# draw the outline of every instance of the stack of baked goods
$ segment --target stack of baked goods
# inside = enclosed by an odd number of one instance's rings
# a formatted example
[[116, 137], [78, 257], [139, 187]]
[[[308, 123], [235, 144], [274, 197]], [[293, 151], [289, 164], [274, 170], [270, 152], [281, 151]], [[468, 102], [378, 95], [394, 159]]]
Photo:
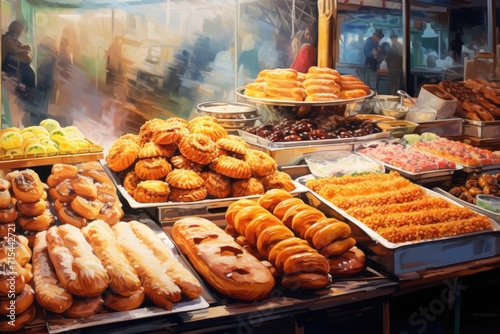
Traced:
[[467, 119], [479, 121], [492, 121], [496, 119], [500, 119], [500, 87], [497, 83], [479, 79], [468, 79], [468, 80], [460, 82], [445, 80], [441, 81], [438, 86], [457, 99], [459, 103], [457, 109], [457, 113], [464, 118]]
[[37, 302], [46, 311], [63, 315], [72, 318], [85, 318], [100, 312], [103, 307], [113, 311], [126, 311], [138, 308], [148, 302], [170, 311], [175, 303], [200, 297], [202, 291], [201, 286], [197, 280], [177, 259], [156, 233], [147, 226], [137, 221], [120, 222], [112, 226], [101, 220], [94, 220], [81, 229], [69, 224], [50, 227], [47, 231], [37, 233], [33, 250], [33, 284]]
[[28, 239], [20, 235], [15, 235], [12, 231], [8, 236], [0, 242], [0, 282], [0, 332], [14, 332], [22, 329], [35, 318], [36, 313], [35, 298], [35, 294], [31, 285], [33, 277], [31, 264], [32, 252], [28, 244]]
[[123, 216], [122, 206], [117, 196], [115, 186], [102, 167], [100, 163], [96, 161], [77, 164], [54, 164], [51, 169], [51, 173], [48, 177], [46, 182], [48, 187], [49, 194], [54, 204], [54, 210], [59, 220], [63, 224], [69, 224], [79, 228], [83, 227], [93, 220], [98, 219], [106, 221], [110, 225], [115, 225]]
[[471, 175], [466, 178], [463, 182], [457, 182], [449, 189], [449, 193], [454, 196], [469, 203], [476, 204], [477, 202], [477, 195], [483, 194], [487, 195], [500, 196], [500, 173], [491, 174], [484, 171], [483, 173]]
[[276, 161], [264, 152], [249, 148], [246, 142], [240, 137], [228, 134], [226, 129], [210, 116], [198, 116], [189, 121], [174, 117], [166, 120], [160, 119], [149, 120], [141, 128], [138, 134], [126, 134], [115, 141], [106, 156], [107, 166], [121, 178], [123, 187], [134, 200], [141, 203], [170, 202], [191, 202], [200, 200], [255, 195], [263, 194], [267, 189], [281, 188], [291, 191], [296, 187], [288, 174], [278, 171]]
[[458, 206], [442, 198], [430, 195], [420, 186], [415, 184], [396, 173], [392, 171], [387, 174], [346, 175], [341, 177], [336, 177], [308, 180], [305, 185], [327, 200], [376, 232], [391, 243], [398, 243], [427, 240], [453, 236], [493, 229], [488, 217], [481, 215], [465, 207]]
[[362, 97], [370, 94], [370, 88], [358, 78], [352, 75], [342, 75], [334, 69], [323, 67], [313, 66], [308, 69], [307, 73], [302, 73], [290, 68], [265, 69], [260, 72], [254, 82], [246, 85], [244, 93], [245, 96], [257, 98], [265, 98], [274, 100], [295, 101], [320, 102], [335, 101]]
[[15, 199], [13, 200], [11, 193], [11, 183], [5, 179], [0, 179], [0, 239], [8, 236], [10, 231], [10, 233], [16, 232], [16, 222], [18, 215], [17, 209], [15, 203]]

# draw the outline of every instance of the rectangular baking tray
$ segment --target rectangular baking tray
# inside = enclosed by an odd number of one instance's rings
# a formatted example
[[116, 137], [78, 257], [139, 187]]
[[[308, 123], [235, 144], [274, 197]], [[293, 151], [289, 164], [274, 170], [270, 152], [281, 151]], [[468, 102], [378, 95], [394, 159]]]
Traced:
[[[86, 318], [68, 318], [61, 315], [50, 313], [46, 313], [46, 325], [49, 333], [59, 333], [80, 330], [84, 328], [120, 323], [128, 321], [173, 314], [204, 309], [209, 307], [209, 304], [202, 295], [196, 299], [184, 301], [177, 303], [173, 303], [173, 307], [170, 311], [157, 307], [143, 307], [129, 311], [117, 312], [102, 312]], [[140, 221], [153, 229], [161, 239], [180, 261], [184, 265], [183, 261], [174, 243], [156, 223], [149, 219], [145, 219]], [[190, 270], [192, 270], [189, 266], [185, 266]]]
[[449, 118], [447, 119], [439, 119], [431, 121], [419, 122], [417, 127], [413, 133], [421, 134], [425, 132], [430, 132], [442, 137], [446, 137], [463, 136], [463, 118]]
[[479, 121], [464, 119], [463, 134], [468, 136], [480, 138], [500, 138], [500, 120], [490, 121]]
[[[330, 208], [329, 214], [340, 220], [347, 222], [351, 228], [351, 236], [357, 240], [357, 246], [364, 250], [368, 258], [377, 264], [383, 270], [396, 276], [420, 271], [427, 270], [479, 259], [500, 255], [500, 227], [496, 221], [490, 219], [492, 230], [472, 233], [464, 235], [421, 241], [401, 243], [392, 243], [387, 240], [355, 218], [311, 190], [309, 195], [314, 197], [311, 202], [325, 213]], [[447, 197], [428, 189], [424, 188], [426, 192], [432, 196], [441, 197], [458, 206], [461, 205]], [[299, 181], [304, 182], [305, 178]]]

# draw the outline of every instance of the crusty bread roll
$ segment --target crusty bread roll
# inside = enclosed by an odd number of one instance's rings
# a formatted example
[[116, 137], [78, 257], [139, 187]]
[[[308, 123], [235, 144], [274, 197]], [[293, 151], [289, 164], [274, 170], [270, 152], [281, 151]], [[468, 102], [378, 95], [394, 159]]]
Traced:
[[133, 294], [129, 296], [124, 296], [113, 293], [108, 291], [103, 294], [104, 306], [112, 310], [117, 311], [127, 311], [135, 309], [140, 307], [145, 299], [145, 295], [144, 291], [142, 287]]
[[137, 237], [152, 250], [155, 256], [161, 261], [168, 276], [172, 278], [175, 283], [181, 290], [184, 295], [192, 299], [199, 297], [202, 293], [202, 289], [199, 282], [190, 271], [185, 268], [177, 259], [173, 253], [164, 243], [154, 231], [146, 225], [137, 221], [130, 221], [129, 224]]
[[216, 225], [207, 219], [196, 217], [186, 217], [175, 222], [171, 232], [174, 240], [183, 253], [187, 255], [193, 265], [217, 291], [229, 297], [244, 300], [256, 300], [264, 298], [269, 294], [275, 285], [275, 281], [270, 270], [238, 244], [226, 233]]
[[123, 250], [128, 259], [134, 266], [141, 280], [144, 290], [153, 303], [159, 307], [169, 310], [173, 307], [172, 303], [181, 301], [181, 290], [165, 272], [161, 261], [157, 259], [152, 250], [147, 247], [134, 233], [129, 223], [123, 222], [119, 222], [111, 227], [116, 236], [119, 245]]
[[91, 297], [79, 298], [75, 298], [70, 308], [67, 309], [64, 313], [65, 316], [72, 318], [86, 318], [91, 316], [99, 312], [102, 307], [104, 302], [100, 294], [99, 296]]
[[73, 295], [63, 287], [56, 273], [49, 256], [46, 239], [46, 231], [43, 231], [36, 234], [33, 250], [33, 264], [34, 286], [37, 301], [40, 306], [49, 311], [56, 313], [61, 313], [67, 310], [71, 305], [73, 301]]
[[101, 294], [107, 288], [110, 281], [108, 273], [94, 253], [92, 248], [79, 229], [69, 224], [54, 226], [47, 230], [46, 237], [50, 259], [63, 286], [76, 296], [89, 297], [95, 297]]
[[105, 222], [101, 220], [95, 220], [82, 229], [82, 233], [93, 248], [94, 252], [106, 269], [110, 278], [109, 288], [115, 293], [125, 296], [130, 296], [136, 293], [141, 287], [141, 283], [135, 270], [125, 255], [122, 249], [117, 244], [115, 235], [110, 226]]

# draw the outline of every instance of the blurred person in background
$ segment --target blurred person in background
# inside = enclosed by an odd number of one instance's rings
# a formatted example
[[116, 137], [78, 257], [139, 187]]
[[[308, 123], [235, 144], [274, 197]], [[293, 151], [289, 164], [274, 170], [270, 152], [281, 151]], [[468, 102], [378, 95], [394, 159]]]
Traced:
[[380, 59], [380, 55], [382, 53], [382, 49], [379, 43], [385, 37], [381, 29], [376, 29], [376, 30], [371, 37], [366, 39], [363, 50], [365, 57], [365, 82], [371, 89], [376, 90], [377, 82], [377, 71], [379, 63], [377, 59]]
[[398, 37], [395, 33], [391, 33], [390, 37], [391, 45], [386, 58], [389, 79], [390, 81], [390, 93], [397, 96], [397, 92], [400, 88], [402, 72], [403, 61], [403, 45], [398, 41]]
[[291, 68], [303, 73], [307, 73], [309, 68], [317, 64], [317, 50], [314, 45], [316, 41], [316, 34], [312, 26], [308, 25], [304, 30], [300, 47], [290, 67]]

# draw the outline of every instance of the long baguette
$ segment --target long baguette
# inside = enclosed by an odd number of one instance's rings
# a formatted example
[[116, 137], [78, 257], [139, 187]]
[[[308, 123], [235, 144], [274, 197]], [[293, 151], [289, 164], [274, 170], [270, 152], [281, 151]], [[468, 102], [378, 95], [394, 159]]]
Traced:
[[267, 267], [237, 243], [223, 230], [207, 219], [196, 217], [187, 217], [179, 220], [174, 223], [171, 233], [174, 240], [184, 254], [186, 254], [193, 265], [217, 291], [229, 297], [244, 300], [256, 300], [264, 298], [270, 293], [275, 284], [272, 274]]
[[159, 307], [169, 310], [173, 307], [172, 303], [181, 301], [181, 290], [165, 272], [161, 262], [156, 258], [154, 254], [134, 233], [129, 223], [123, 222], [119, 222], [111, 227], [117, 238], [118, 244], [123, 250], [128, 259], [134, 266], [141, 280], [144, 290], [153, 303]]
[[162, 263], [168, 276], [172, 278], [176, 285], [178, 285], [184, 295], [192, 299], [199, 297], [202, 293], [202, 289], [199, 282], [190, 271], [185, 268], [176, 258], [172, 251], [168, 248], [154, 231], [144, 224], [137, 221], [130, 221], [129, 223], [136, 236], [152, 250], [154, 254]]
[[47, 230], [46, 237], [49, 255], [58, 277], [64, 287], [74, 295], [84, 297], [95, 297], [101, 294], [107, 288], [110, 281], [108, 274], [98, 258], [94, 254], [92, 248], [79, 229], [69, 224], [54, 226]]
[[82, 229], [84, 235], [93, 248], [94, 252], [106, 269], [110, 278], [110, 283], [109, 287], [113, 292], [123, 296], [130, 296], [137, 293], [141, 286], [140, 280], [135, 270], [116, 241], [116, 237], [109, 224], [102, 220], [95, 220]]

